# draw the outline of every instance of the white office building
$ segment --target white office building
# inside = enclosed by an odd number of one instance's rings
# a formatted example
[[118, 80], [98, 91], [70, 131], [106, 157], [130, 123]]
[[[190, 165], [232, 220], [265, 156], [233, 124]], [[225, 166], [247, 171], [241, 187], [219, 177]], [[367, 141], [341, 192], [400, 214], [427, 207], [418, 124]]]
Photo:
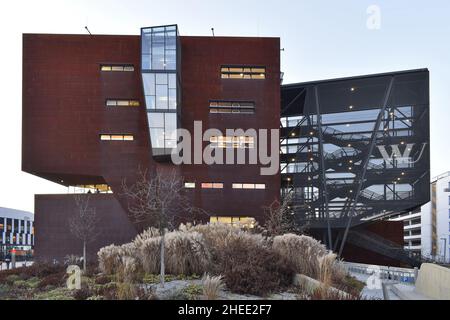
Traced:
[[390, 216], [389, 220], [396, 221], [403, 221], [404, 225], [404, 248], [412, 253], [412, 255], [419, 255], [440, 262], [450, 263], [450, 172], [447, 172], [432, 179], [430, 186], [431, 190], [431, 201], [423, 206], [419, 210]]
[[34, 215], [30, 212], [1, 207], [0, 208], [0, 244], [2, 251], [12, 247], [21, 248], [31, 248], [34, 244]]

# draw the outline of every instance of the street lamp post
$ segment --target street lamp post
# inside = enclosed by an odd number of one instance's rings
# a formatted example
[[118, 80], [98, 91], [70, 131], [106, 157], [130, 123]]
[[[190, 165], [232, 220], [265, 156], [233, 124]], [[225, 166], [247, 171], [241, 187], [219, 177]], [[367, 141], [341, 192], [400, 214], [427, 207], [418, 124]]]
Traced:
[[447, 263], [446, 259], [447, 245], [447, 238], [442, 238], [440, 239], [444, 241], [444, 263]]

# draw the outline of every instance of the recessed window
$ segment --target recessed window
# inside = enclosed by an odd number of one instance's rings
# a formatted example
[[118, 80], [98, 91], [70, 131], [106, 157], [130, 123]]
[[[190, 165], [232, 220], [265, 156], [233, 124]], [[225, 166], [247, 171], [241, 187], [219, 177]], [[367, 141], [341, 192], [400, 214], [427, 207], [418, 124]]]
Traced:
[[258, 66], [233, 66], [225, 65], [221, 67], [221, 78], [224, 79], [266, 79], [266, 68]]
[[253, 114], [255, 111], [255, 106], [254, 102], [247, 102], [241, 101], [243, 102], [235, 101], [210, 101], [209, 109], [210, 107], [210, 113], [226, 113], [239, 114], [237, 113], [243, 114], [241, 113], [248, 114]]
[[190, 189], [194, 189], [196, 186], [197, 185], [193, 182], [185, 182], [184, 185], [185, 188]]
[[210, 138], [210, 147], [213, 148], [254, 148], [254, 137], [248, 136], [213, 136], [211, 137]]
[[140, 105], [140, 102], [137, 100], [121, 100], [109, 99], [107, 100], [106, 101], [106, 106], [111, 107], [115, 106], [124, 107], [136, 107]]
[[126, 64], [128, 65], [108, 65], [104, 64], [106, 65], [101, 65], [100, 68], [101, 71], [110, 72], [130, 72], [134, 71], [134, 66], [132, 65]]
[[245, 183], [233, 183], [232, 186], [233, 189], [265, 189], [267, 185], [263, 184]]
[[134, 136], [133, 135], [115, 134], [101, 134], [100, 136], [100, 140], [107, 141], [132, 141], [134, 140]]
[[223, 183], [202, 183], [201, 186], [202, 189], [223, 189]]

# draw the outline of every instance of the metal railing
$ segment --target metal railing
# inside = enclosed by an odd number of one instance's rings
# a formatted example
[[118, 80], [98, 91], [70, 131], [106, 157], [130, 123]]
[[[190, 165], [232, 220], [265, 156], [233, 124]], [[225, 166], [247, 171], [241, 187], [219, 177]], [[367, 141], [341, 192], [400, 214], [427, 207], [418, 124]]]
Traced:
[[368, 275], [374, 274], [380, 277], [380, 280], [388, 280], [414, 285], [416, 281], [418, 274], [418, 268], [411, 269], [407, 268], [402, 268], [386, 266], [371, 265], [358, 263], [347, 262], [343, 262], [347, 272], [351, 272], [359, 274]]

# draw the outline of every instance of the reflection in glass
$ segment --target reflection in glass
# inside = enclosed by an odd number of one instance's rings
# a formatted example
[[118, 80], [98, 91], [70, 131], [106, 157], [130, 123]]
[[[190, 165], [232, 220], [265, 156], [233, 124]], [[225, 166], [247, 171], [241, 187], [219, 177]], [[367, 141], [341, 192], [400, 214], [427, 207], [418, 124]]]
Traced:
[[142, 29], [142, 71], [143, 83], [151, 140], [153, 151], [153, 155], [166, 155], [171, 153], [171, 149], [176, 147], [177, 111], [177, 103], [178, 99], [177, 86], [177, 56], [178, 38], [177, 25], [172, 26], [152, 27]]

